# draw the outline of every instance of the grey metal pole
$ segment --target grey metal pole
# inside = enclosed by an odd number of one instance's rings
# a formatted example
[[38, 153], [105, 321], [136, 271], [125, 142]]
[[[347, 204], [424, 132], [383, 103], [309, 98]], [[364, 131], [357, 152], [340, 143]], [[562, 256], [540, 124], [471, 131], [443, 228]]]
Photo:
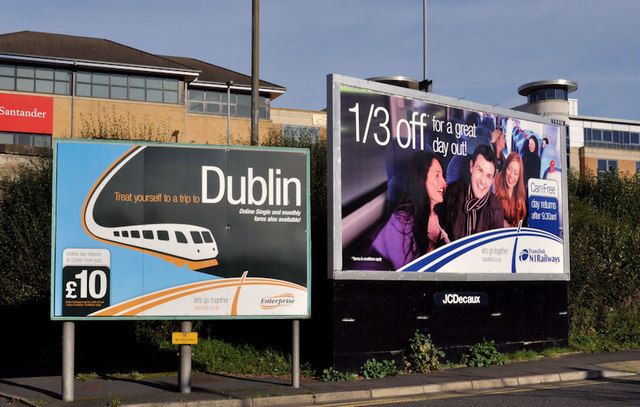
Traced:
[[423, 36], [424, 58], [424, 75], [423, 79], [426, 81], [428, 79], [427, 60], [427, 0], [423, 0]]
[[292, 386], [296, 389], [300, 387], [300, 341], [299, 320], [293, 320], [292, 329]]
[[[191, 345], [180, 345], [179, 351], [180, 357], [179, 382], [180, 393], [191, 393], [191, 384], [192, 362], [192, 358]], [[192, 328], [192, 321], [181, 321], [181, 332], [191, 332]]]
[[259, 0], [252, 0], [252, 15], [252, 85], [251, 114], [251, 145], [255, 146], [258, 145], [258, 132], [259, 118], [258, 114], [259, 104]]
[[62, 328], [62, 400], [70, 402], [74, 400], [74, 359], [75, 337], [75, 323], [70, 321], [64, 321]]
[[227, 145], [230, 145], [230, 88], [233, 84], [234, 82], [230, 80], [226, 82], [227, 86]]

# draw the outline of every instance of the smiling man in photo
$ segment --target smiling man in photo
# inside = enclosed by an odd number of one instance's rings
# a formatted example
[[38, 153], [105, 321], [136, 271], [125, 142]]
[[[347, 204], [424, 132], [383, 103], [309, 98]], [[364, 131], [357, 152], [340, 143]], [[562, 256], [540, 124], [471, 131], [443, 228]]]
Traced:
[[469, 176], [467, 180], [461, 180], [453, 183], [448, 187], [445, 199], [446, 211], [446, 227], [448, 235], [451, 241], [480, 232], [503, 227], [504, 209], [491, 190], [496, 172], [496, 157], [490, 145], [482, 144], [475, 148], [474, 152], [469, 165]]

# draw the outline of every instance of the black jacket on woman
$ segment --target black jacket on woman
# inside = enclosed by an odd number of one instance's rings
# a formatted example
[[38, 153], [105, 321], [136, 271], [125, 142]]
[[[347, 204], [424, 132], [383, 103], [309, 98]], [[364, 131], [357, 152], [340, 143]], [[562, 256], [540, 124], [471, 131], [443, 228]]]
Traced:
[[[536, 136], [530, 136], [525, 142], [523, 148], [524, 152], [523, 156], [524, 176], [524, 184], [526, 189], [528, 186], [528, 180], [531, 178], [540, 178], [541, 161], [538, 152], [538, 142]], [[530, 152], [528, 143], [532, 138], [535, 143], [535, 148], [534, 152]]]

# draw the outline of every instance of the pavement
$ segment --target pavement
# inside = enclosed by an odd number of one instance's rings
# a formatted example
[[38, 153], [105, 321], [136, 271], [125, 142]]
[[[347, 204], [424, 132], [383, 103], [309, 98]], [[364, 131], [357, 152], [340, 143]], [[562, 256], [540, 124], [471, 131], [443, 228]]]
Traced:
[[61, 376], [0, 378], [0, 406], [29, 405], [43, 407], [71, 406], [186, 407], [253, 407], [276, 406], [309, 406], [332, 402], [345, 402], [377, 399], [387, 397], [412, 396], [459, 391], [482, 390], [572, 381], [640, 375], [640, 349], [617, 352], [588, 354], [582, 353], [571, 353], [555, 357], [509, 363], [505, 365], [481, 368], [462, 367], [446, 369], [430, 374], [410, 374], [379, 379], [362, 379], [345, 382], [324, 382], [301, 379], [300, 388], [293, 388], [290, 379], [257, 377], [253, 378], [196, 373], [192, 374], [191, 393], [179, 393], [177, 373], [143, 377], [127, 375], [77, 375], [74, 384], [74, 401], [62, 402], [61, 389]]

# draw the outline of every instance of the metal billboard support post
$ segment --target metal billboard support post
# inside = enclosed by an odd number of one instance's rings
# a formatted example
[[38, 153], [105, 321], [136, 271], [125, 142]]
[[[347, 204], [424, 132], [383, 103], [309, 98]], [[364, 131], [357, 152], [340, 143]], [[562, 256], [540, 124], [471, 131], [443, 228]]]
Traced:
[[75, 337], [75, 323], [70, 321], [64, 321], [62, 329], [62, 400], [69, 402], [74, 400], [74, 359]]
[[300, 333], [299, 329], [300, 325], [300, 320], [293, 320], [292, 329], [292, 386], [296, 389], [300, 387], [300, 347], [299, 345]]
[[[180, 345], [179, 351], [180, 357], [179, 380], [180, 393], [191, 393], [191, 384], [192, 362], [192, 354], [191, 345]], [[181, 321], [181, 332], [191, 332], [192, 328], [192, 321]]]

